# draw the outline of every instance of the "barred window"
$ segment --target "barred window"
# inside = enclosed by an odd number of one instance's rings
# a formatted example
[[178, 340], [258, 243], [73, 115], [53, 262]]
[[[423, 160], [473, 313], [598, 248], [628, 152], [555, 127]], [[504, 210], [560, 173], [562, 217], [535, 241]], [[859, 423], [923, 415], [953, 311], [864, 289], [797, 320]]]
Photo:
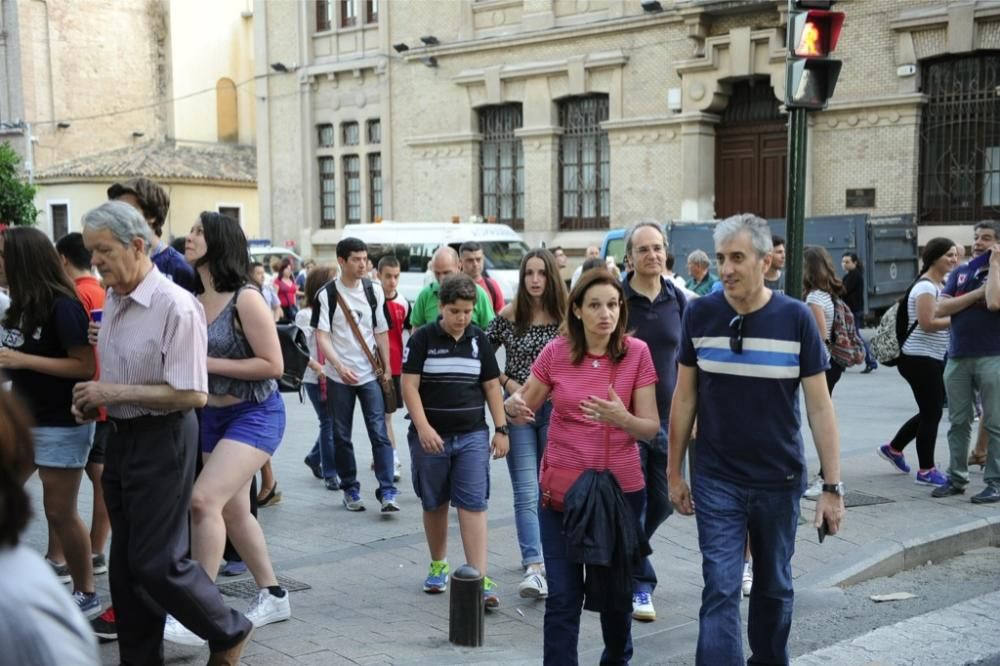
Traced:
[[320, 147], [334, 147], [334, 128], [332, 124], [322, 124], [317, 126], [318, 134], [318, 142]]
[[381, 144], [381, 128], [379, 119], [372, 119], [367, 121], [367, 140], [369, 144]]
[[343, 171], [346, 211], [346, 224], [357, 224], [361, 222], [361, 188], [360, 159], [356, 154], [343, 157]]
[[316, 32], [322, 32], [331, 30], [333, 26], [333, 2], [336, 0], [316, 0], [315, 4], [316, 12]]
[[383, 185], [382, 181], [381, 158], [380, 153], [370, 153], [368, 157], [369, 183], [370, 207], [372, 221], [382, 218], [383, 214], [382, 199], [382, 189]]
[[524, 163], [522, 141], [513, 131], [523, 126], [521, 104], [506, 105], [485, 107], [479, 111], [479, 126], [482, 137], [480, 167], [481, 202], [480, 206], [483, 216], [508, 225], [515, 229], [524, 229]]
[[353, 146], [359, 144], [359, 128], [357, 122], [346, 122], [341, 125], [342, 131], [342, 141], [344, 146]]
[[924, 223], [967, 224], [986, 218], [1000, 218], [1000, 97], [996, 94], [1000, 83], [1000, 54], [990, 53], [944, 59], [926, 64], [923, 71], [924, 90], [928, 100], [921, 114], [919, 182], [920, 189], [919, 221]]
[[378, 23], [379, 15], [379, 0], [366, 0], [366, 23], [370, 24], [374, 24]]
[[321, 205], [321, 211], [320, 228], [336, 228], [336, 207], [335, 162], [333, 157], [320, 157], [319, 162]]
[[560, 165], [560, 229], [605, 229], [610, 227], [610, 152], [607, 132], [601, 129], [600, 123], [608, 119], [608, 95], [593, 95], [566, 99], [559, 104], [560, 123], [564, 132], [560, 139], [559, 161]]
[[352, 27], [357, 25], [358, 21], [358, 0], [340, 0], [341, 11], [340, 16], [340, 27]]

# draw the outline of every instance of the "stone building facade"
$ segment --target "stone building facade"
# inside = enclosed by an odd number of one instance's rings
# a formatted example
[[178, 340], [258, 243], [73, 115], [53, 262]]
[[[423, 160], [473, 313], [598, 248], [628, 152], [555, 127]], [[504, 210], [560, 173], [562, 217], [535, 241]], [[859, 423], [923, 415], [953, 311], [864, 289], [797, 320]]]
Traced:
[[[636, 0], [331, 0], [286, 3], [257, 1], [257, 61], [294, 64], [285, 77], [269, 77], [260, 87], [258, 118], [262, 226], [277, 239], [295, 240], [306, 254], [329, 254], [345, 223], [392, 220], [440, 220], [482, 214], [522, 230], [526, 240], [580, 248], [639, 218], [702, 221], [744, 210], [775, 218], [784, 214], [787, 143], [783, 110], [786, 4], [784, 0], [659, 0], [659, 11]], [[921, 224], [921, 242], [938, 234], [969, 244], [971, 221], [1000, 214], [1000, 60], [1000, 4], [985, 0], [856, 0], [836, 5], [848, 15], [836, 54], [845, 64], [830, 108], [810, 115], [806, 215], [914, 214]]]

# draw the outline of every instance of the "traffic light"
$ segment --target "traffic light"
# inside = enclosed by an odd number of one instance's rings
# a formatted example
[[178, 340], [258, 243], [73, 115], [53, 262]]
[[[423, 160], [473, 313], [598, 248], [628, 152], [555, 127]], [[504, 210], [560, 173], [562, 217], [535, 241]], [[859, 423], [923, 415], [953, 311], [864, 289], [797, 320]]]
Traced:
[[792, 0], [788, 19], [785, 100], [786, 108], [823, 109], [834, 92], [842, 65], [841, 61], [829, 57], [836, 47], [844, 21], [844, 13], [829, 10], [836, 0]]

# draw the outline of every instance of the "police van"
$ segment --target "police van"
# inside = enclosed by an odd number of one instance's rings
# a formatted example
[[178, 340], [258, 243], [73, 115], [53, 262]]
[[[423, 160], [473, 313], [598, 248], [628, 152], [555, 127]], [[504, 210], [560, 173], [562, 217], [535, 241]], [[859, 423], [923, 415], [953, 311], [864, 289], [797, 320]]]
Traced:
[[518, 281], [518, 274], [522, 258], [530, 250], [520, 236], [507, 225], [491, 223], [464, 223], [383, 221], [378, 223], [345, 225], [341, 237], [357, 237], [367, 244], [370, 258], [376, 268], [380, 257], [389, 254], [395, 255], [400, 262], [401, 274], [398, 292], [413, 303], [421, 289], [434, 278], [428, 266], [434, 252], [445, 244], [458, 251], [463, 242], [475, 241], [483, 248], [485, 271], [500, 284], [505, 301], [512, 300]]

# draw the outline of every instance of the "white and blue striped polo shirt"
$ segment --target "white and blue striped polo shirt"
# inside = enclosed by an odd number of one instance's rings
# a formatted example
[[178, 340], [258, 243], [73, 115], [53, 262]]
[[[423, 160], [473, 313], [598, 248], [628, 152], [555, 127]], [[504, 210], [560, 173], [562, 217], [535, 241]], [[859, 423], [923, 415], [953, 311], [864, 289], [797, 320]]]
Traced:
[[776, 293], [764, 307], [741, 318], [719, 292], [690, 302], [685, 313], [679, 358], [680, 364], [697, 368], [698, 396], [698, 430], [695, 472], [753, 487], [789, 487], [805, 484], [805, 475], [798, 397], [798, 390], [801, 378], [823, 373], [828, 367], [827, 355], [813, 317], [805, 304]]

